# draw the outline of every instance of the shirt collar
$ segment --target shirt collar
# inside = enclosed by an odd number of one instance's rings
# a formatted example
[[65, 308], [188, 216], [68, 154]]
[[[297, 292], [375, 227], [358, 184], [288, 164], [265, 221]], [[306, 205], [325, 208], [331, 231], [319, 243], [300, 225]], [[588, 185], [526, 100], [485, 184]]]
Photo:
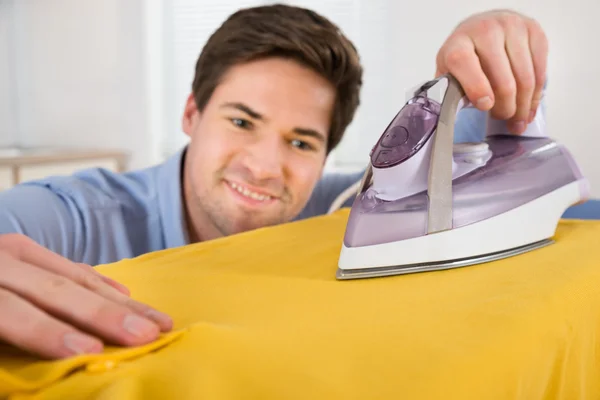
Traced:
[[161, 223], [163, 230], [163, 238], [165, 247], [168, 248], [180, 247], [189, 243], [189, 236], [187, 230], [187, 225], [185, 216], [182, 186], [182, 178], [183, 164], [187, 148], [186, 146], [165, 161], [159, 168], [157, 175], [157, 180], [156, 185]]

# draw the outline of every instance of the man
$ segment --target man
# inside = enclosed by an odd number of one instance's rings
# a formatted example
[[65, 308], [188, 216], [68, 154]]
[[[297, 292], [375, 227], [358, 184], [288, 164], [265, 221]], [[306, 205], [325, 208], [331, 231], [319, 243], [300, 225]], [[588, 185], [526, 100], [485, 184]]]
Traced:
[[[162, 165], [121, 175], [92, 169], [64, 178], [57, 177], [24, 184], [0, 194], [0, 315], [0, 339], [43, 357], [60, 358], [79, 353], [101, 351], [105, 341], [122, 345], [137, 345], [149, 342], [173, 326], [169, 317], [131, 299], [123, 286], [99, 275], [89, 266], [210, 239], [324, 213], [335, 197], [359, 177], [330, 175], [321, 179], [326, 156], [339, 143], [358, 106], [363, 73], [355, 48], [330, 22], [309, 10], [279, 5], [253, 8], [234, 13], [212, 36], [199, 56], [193, 87], [183, 112], [182, 127], [191, 140], [187, 148]], [[508, 120], [515, 135], [523, 131], [540, 104], [546, 71], [547, 45], [543, 31], [534, 20], [508, 11], [493, 11], [473, 16], [460, 24], [441, 47], [436, 60], [437, 74], [451, 73], [460, 81], [469, 98], [482, 112], [491, 110], [494, 116]], [[478, 131], [477, 120], [468, 118], [458, 122], [457, 136], [467, 135], [470, 124]]]

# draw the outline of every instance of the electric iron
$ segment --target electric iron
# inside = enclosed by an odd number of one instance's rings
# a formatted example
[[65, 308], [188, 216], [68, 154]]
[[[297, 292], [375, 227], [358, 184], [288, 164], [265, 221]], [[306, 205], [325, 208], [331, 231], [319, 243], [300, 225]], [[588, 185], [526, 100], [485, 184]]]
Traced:
[[[521, 254], [551, 244], [559, 220], [568, 207], [586, 201], [589, 196], [589, 185], [568, 150], [546, 136], [541, 109], [523, 135], [509, 134], [504, 121], [494, 120], [488, 115], [486, 137], [482, 143], [454, 143], [454, 124], [456, 115], [462, 108], [472, 107], [458, 81], [450, 75], [444, 75], [421, 86], [393, 119], [371, 151], [369, 163], [350, 212], [336, 275], [337, 279], [368, 278], [456, 268], [487, 262]], [[447, 79], [447, 88], [441, 103], [429, 97], [427, 92], [443, 79]]]

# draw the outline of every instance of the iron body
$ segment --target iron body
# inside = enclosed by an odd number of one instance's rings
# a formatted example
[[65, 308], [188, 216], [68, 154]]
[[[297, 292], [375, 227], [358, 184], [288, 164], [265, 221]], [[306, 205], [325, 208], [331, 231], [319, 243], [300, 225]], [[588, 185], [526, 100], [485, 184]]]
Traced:
[[[390, 123], [371, 151], [369, 163], [350, 212], [338, 265], [337, 279], [350, 279], [385, 276], [463, 267], [519, 255], [551, 244], [559, 220], [566, 209], [589, 199], [589, 185], [569, 151], [563, 146], [546, 136], [544, 121], [541, 108], [523, 135], [509, 134], [505, 122], [488, 117], [485, 141], [478, 143], [454, 143], [454, 124], [457, 113], [470, 105], [457, 81], [449, 74], [421, 86]], [[448, 84], [445, 95], [440, 104], [426, 94], [444, 78]]]

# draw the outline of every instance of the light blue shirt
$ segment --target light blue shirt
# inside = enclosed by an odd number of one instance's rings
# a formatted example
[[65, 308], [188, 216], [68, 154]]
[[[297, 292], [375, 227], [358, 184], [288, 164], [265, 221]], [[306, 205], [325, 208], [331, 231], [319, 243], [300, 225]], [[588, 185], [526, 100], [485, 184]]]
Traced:
[[[182, 200], [181, 172], [184, 148], [165, 162], [149, 168], [123, 173], [116, 173], [97, 168], [84, 170], [69, 176], [55, 176], [20, 184], [10, 189], [0, 193], [0, 233], [19, 233], [24, 234], [43, 246], [73, 261], [95, 265], [114, 262], [126, 258], [130, 258], [154, 251], [182, 246], [189, 244]], [[297, 219], [325, 214], [336, 197], [348, 187], [361, 178], [363, 172], [352, 174], [330, 174], [323, 177], [318, 183], [307, 205]], [[459, 113], [455, 129], [456, 142], [480, 141], [485, 131], [485, 113], [467, 109]], [[354, 198], [350, 198], [343, 206], [349, 206]]]

